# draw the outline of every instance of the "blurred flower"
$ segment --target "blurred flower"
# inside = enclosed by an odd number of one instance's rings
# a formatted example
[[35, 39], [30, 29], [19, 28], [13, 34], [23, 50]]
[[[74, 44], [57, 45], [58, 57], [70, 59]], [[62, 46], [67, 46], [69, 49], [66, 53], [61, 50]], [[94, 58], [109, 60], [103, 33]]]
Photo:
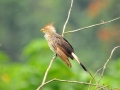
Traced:
[[6, 83], [8, 83], [10, 80], [10, 78], [8, 74], [7, 73], [3, 73], [1, 76], [2, 81]]
[[99, 30], [98, 34], [98, 38], [103, 41], [110, 41], [116, 43], [114, 42], [119, 43], [120, 43], [120, 31], [118, 26], [116, 25], [110, 27], [106, 27], [101, 30]]
[[107, 5], [108, 7], [108, 2], [107, 1], [109, 0], [93, 0], [90, 4], [89, 2], [88, 11], [87, 9], [88, 14], [90, 17], [94, 17], [98, 15], [100, 11], [106, 7]]

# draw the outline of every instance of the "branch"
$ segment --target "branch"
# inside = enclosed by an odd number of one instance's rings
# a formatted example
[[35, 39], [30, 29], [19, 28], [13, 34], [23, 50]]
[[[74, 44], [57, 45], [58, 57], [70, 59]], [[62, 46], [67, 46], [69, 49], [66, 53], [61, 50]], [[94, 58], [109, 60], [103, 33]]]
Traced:
[[103, 25], [105, 25], [116, 20], [120, 19], [120, 17], [114, 19], [104, 22], [106, 21], [103, 21], [100, 23], [88, 26], [78, 29], [70, 31], [64, 32], [64, 34], [68, 33], [75, 32], [86, 29], [96, 26]]
[[71, 0], [71, 4], [68, 14], [68, 16], [65, 23], [63, 27], [62, 36], [64, 36], [65, 29], [66, 25], [68, 22], [70, 15], [73, 3], [73, 0]]
[[[68, 80], [64, 80], [53, 78], [55, 79], [52, 79], [46, 82], [42, 85], [39, 87], [40, 88], [47, 84], [52, 82], [55, 81], [64, 82], [71, 83], [75, 83], [80, 84], [89, 85], [96, 86], [96, 84], [93, 84], [85, 82], [73, 81]], [[104, 86], [99, 86], [102, 87]], [[38, 90], [39, 90], [40, 89], [38, 89]]]
[[[98, 69], [93, 77], [95, 78], [95, 77], [98, 73], [99, 72], [104, 68], [99, 68], [101, 69]], [[90, 90], [91, 86], [92, 85], [89, 85], [88, 90]], [[92, 80], [91, 78], [90, 83], [92, 83], [93, 79]], [[106, 86], [108, 85], [104, 86], [105, 87], [108, 87]], [[99, 87], [102, 88], [103, 88], [103, 87]]]
[[93, 84], [85, 82], [74, 81], [66, 80], [56, 79], [55, 77], [54, 81], [64, 82], [73, 83], [82, 84], [86, 85], [90, 85], [95, 86], [97, 84]]
[[[98, 69], [93, 77], [95, 78], [95, 77], [100, 70], [102, 70], [102, 68]], [[91, 85], [89, 85], [88, 90], [90, 90]], [[92, 80], [91, 78], [90, 83], [92, 83], [93, 79]]]
[[56, 54], [55, 53], [46, 71], [41, 85], [36, 89], [39, 90], [40, 90], [41, 87], [44, 86], [48, 73], [48, 72], [50, 69], [55, 58], [56, 58]]
[[[52, 59], [45, 73], [42, 83], [37, 89], [38, 90], [40, 90], [44, 85], [53, 81], [54, 81], [54, 79], [50, 80], [47, 82], [45, 82], [48, 74], [48, 70], [49, 71], [51, 67], [53, 62], [57, 55], [55, 54]], [[63, 28], [62, 36], [64, 36], [64, 33], [66, 25], [68, 22], [70, 15], [73, 3], [73, 0], [71, 0], [71, 4], [68, 14], [68, 16]]]
[[96, 87], [97, 88], [102, 78], [106, 67], [112, 56], [115, 50], [120, 47], [120, 46], [117, 46], [112, 49], [114, 50], [112, 50], [110, 55], [103, 67], [102, 69], [102, 73], [101, 74], [100, 79], [99, 79], [97, 84]]

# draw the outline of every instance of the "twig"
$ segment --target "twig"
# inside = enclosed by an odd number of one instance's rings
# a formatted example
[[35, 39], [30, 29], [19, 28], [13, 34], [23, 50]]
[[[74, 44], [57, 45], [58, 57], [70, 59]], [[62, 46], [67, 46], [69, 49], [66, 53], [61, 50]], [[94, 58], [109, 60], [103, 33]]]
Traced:
[[[104, 68], [99, 68], [101, 69], [98, 69], [93, 77], [95, 78], [95, 77], [98, 73], [99, 72]], [[88, 90], [90, 90], [91, 85], [89, 85]], [[92, 80], [91, 78], [90, 83], [92, 83], [93, 79]], [[104, 87], [106, 87], [105, 85]], [[102, 88], [101, 86], [100, 88]]]
[[103, 67], [102, 70], [102, 72], [99, 80], [98, 81], [97, 85], [96, 83], [96, 88], [97, 88], [102, 78], [106, 67], [112, 56], [115, 50], [120, 47], [120, 46], [117, 46], [112, 49], [114, 50], [112, 50], [110, 55]]
[[[68, 80], [64, 80], [53, 78], [55, 79], [52, 79], [46, 82], [42, 85], [39, 87], [41, 88], [45, 85], [54, 81], [64, 82], [73, 83], [81, 84], [88, 85], [96, 86], [96, 84], [93, 84], [85, 82], [73, 81]], [[39, 90], [39, 89], [38, 88], [38, 90]]]
[[55, 58], [56, 58], [56, 54], [55, 53], [46, 71], [41, 85], [36, 89], [39, 90], [40, 90], [41, 87], [44, 86], [48, 73], [48, 72], [50, 69]]
[[[102, 68], [101, 68], [99, 69], [98, 69], [93, 77], [95, 78], [95, 76], [96, 76], [98, 72], [102, 70]], [[88, 90], [90, 90], [91, 85], [89, 85]], [[92, 80], [91, 78], [90, 83], [92, 83], [93, 79]]]
[[107, 85], [103, 85], [103, 86], [97, 88], [97, 90], [109, 90], [105, 88], [108, 86]]
[[78, 29], [70, 31], [64, 32], [64, 34], [68, 33], [75, 32], [85, 29], [92, 27], [101, 25], [105, 24], [105, 25], [116, 20], [120, 19], [120, 17], [114, 19], [104, 22], [106, 21], [103, 21], [100, 23], [88, 26]]
[[68, 14], [68, 16], [65, 23], [63, 27], [62, 36], [64, 36], [64, 32], [65, 32], [66, 25], [68, 22], [70, 15], [73, 3], [73, 0], [71, 0], [71, 4]]
[[73, 81], [67, 80], [55, 79], [55, 81], [63, 82], [74, 83], [81, 84], [88, 85], [92, 84], [90, 85], [94, 86], [97, 84], [93, 84], [85, 82]]

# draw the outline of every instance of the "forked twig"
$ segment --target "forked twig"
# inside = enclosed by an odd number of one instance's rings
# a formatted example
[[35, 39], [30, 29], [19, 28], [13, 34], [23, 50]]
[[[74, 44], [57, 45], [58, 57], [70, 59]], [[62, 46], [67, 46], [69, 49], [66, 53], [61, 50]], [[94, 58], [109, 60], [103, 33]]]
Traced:
[[[114, 50], [112, 50], [110, 55], [103, 67], [97, 70], [94, 76], [95, 77], [96, 76], [98, 72], [102, 70], [102, 72], [99, 80], [98, 81], [97, 85], [96, 83], [96, 88], [97, 88], [99, 84], [101, 79], [102, 79], [104, 72], [105, 68], [106, 68], [108, 63], [112, 56], [115, 50], [120, 47], [120, 46], [117, 46], [112, 49]], [[91, 85], [90, 84], [88, 90], [90, 90]], [[92, 80], [89, 82], [92, 83]], [[106, 86], [105, 85], [105, 87], [106, 87]]]
[[[88, 85], [96, 86], [96, 84], [93, 84], [85, 82], [73, 81], [68, 80], [64, 80], [53, 78], [55, 79], [52, 79], [46, 82], [42, 85], [39, 87], [41, 88], [45, 85], [54, 81], [64, 82], [73, 83], [81, 84]], [[102, 87], [101, 85], [100, 87]], [[38, 88], [38, 90], [39, 90], [39, 89]]]
[[73, 0], [71, 0], [71, 4], [68, 14], [68, 16], [65, 23], [63, 27], [62, 36], [64, 36], [65, 29], [69, 19], [72, 7], [73, 3]]
[[44, 75], [44, 77], [42, 83], [37, 89], [38, 90], [40, 90], [41, 87], [44, 86], [48, 73], [48, 72], [50, 69], [55, 58], [56, 58], [56, 54], [55, 53], [46, 71]]
[[96, 88], [97, 88], [102, 78], [106, 67], [112, 56], [115, 50], [120, 47], [120, 46], [117, 46], [113, 48], [109, 57], [105, 63], [102, 69], [102, 72], [100, 76], [100, 80], [99, 78], [97, 85], [96, 83]]
[[[98, 72], [102, 70], [102, 68], [101, 68], [99, 69], [98, 69], [93, 77], [95, 78], [95, 76], [96, 76]], [[91, 85], [89, 85], [88, 90], [90, 90]], [[91, 78], [90, 83], [92, 83], [93, 79], [92, 80]]]
[[116, 20], [120, 19], [120, 17], [114, 19], [104, 22], [106, 21], [103, 21], [100, 23], [88, 26], [78, 29], [70, 31], [64, 32], [64, 34], [68, 33], [75, 32], [85, 29], [91, 28], [92, 27], [101, 25], [105, 25]]

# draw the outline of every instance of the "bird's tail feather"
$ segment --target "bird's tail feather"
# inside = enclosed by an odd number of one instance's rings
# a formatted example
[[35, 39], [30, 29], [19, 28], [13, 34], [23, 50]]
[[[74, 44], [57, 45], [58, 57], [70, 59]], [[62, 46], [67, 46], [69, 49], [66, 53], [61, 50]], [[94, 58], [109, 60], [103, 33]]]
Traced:
[[94, 77], [92, 75], [82, 63], [76, 55], [72, 52], [72, 56], [73, 56], [76, 61], [77, 59], [77, 61], [86, 72], [90, 74], [90, 75], [94, 80]]

